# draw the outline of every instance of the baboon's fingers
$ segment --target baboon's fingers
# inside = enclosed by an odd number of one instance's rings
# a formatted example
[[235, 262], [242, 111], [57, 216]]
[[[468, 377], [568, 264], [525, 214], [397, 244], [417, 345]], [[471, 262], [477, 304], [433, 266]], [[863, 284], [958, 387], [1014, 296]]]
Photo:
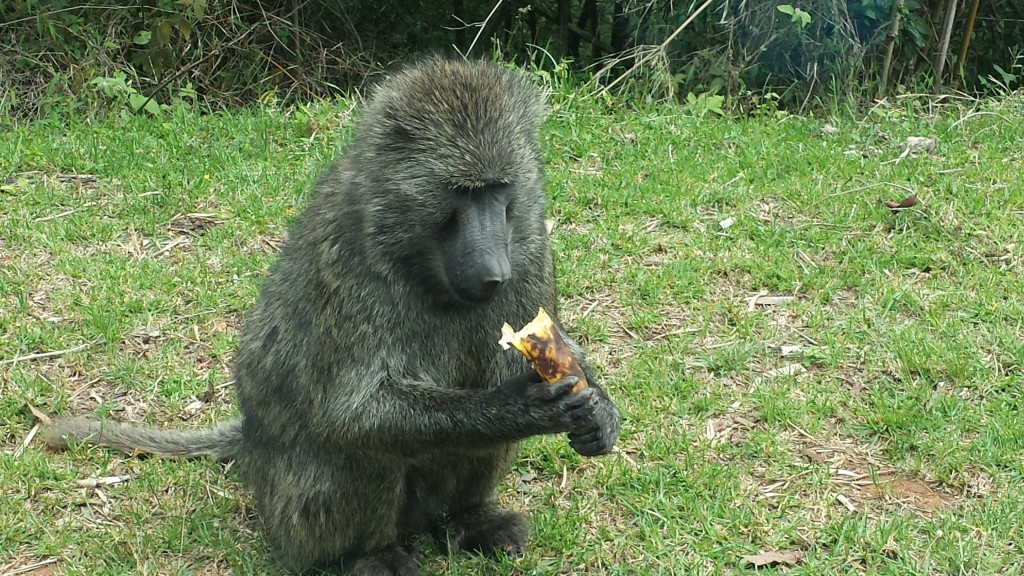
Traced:
[[570, 434], [570, 446], [579, 454], [585, 456], [596, 456], [606, 454], [612, 451], [613, 444], [603, 432], [599, 432], [578, 436]]
[[573, 387], [577, 384], [579, 379], [575, 376], [571, 376], [560, 380], [552, 384], [544, 384], [541, 388], [544, 400], [554, 400], [570, 393]]
[[601, 426], [596, 422], [592, 420], [582, 419], [573, 419], [573, 428], [571, 433], [575, 436], [579, 436], [588, 435], [601, 432]]
[[577, 414], [584, 414], [589, 411], [592, 412], [594, 408], [590, 407], [593, 396], [593, 390], [590, 388], [586, 388], [581, 391], [567, 394], [562, 400], [569, 413], [570, 419], [574, 419]]
[[579, 434], [571, 433], [571, 443], [579, 445], [588, 445], [597, 443], [602, 440], [602, 435], [600, 430], [595, 430], [581, 435]]

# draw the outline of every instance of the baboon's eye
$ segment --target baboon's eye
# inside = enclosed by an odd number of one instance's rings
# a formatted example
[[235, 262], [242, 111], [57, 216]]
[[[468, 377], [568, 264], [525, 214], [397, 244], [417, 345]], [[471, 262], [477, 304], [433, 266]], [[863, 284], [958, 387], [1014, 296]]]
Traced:
[[450, 232], [456, 228], [457, 224], [457, 213], [453, 210], [446, 216], [441, 220], [440, 229], [442, 233], [446, 233]]

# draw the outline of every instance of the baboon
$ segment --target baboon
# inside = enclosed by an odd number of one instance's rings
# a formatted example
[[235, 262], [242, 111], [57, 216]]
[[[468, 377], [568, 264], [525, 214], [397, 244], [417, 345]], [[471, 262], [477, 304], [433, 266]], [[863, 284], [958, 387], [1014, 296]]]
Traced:
[[527, 538], [526, 517], [495, 505], [495, 487], [509, 470], [520, 440], [536, 435], [566, 433], [573, 449], [584, 457], [610, 453], [619, 433], [620, 412], [598, 385], [579, 346], [559, 327], [592, 386], [571, 394], [575, 378], [544, 384], [521, 355], [496, 345], [502, 323], [522, 326], [543, 306], [558, 319], [553, 264], [544, 218], [546, 207], [538, 132], [545, 111], [542, 95], [519, 74], [484, 62], [431, 58], [394, 73], [382, 82], [369, 102], [348, 150], [318, 178], [309, 208], [299, 215], [243, 326], [233, 372], [241, 418], [206, 431], [172, 432], [78, 419], [55, 420], [45, 434], [52, 446], [65, 446], [68, 438], [123, 450], [181, 458], [205, 456], [232, 460], [254, 494], [265, 537], [280, 562], [291, 571], [341, 567], [356, 575], [419, 575], [412, 538], [430, 533], [447, 549], [522, 551]]

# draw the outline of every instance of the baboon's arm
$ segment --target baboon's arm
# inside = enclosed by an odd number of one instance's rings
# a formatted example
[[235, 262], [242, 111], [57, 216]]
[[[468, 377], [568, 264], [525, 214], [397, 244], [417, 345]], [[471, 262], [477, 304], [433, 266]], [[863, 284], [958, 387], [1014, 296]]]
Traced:
[[403, 454], [426, 450], [481, 449], [499, 444], [517, 441], [538, 434], [568, 432], [571, 428], [573, 410], [586, 404], [594, 392], [569, 394], [575, 379], [553, 384], [542, 383], [534, 374], [528, 374], [492, 389], [476, 390], [448, 389], [421, 382], [382, 380], [369, 393], [363, 392], [357, 401], [347, 394], [335, 398], [318, 423], [326, 435], [335, 437], [341, 443], [387, 451], [391, 449]]

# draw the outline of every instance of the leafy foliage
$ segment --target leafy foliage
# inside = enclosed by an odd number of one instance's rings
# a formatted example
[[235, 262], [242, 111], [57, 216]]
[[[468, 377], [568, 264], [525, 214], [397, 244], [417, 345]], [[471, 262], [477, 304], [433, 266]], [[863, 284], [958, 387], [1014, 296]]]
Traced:
[[[607, 65], [606, 78], [615, 78], [642, 63], [622, 89], [629, 96], [684, 98], [689, 94], [725, 97], [724, 110], [746, 112], [758, 109], [765, 94], [775, 94], [774, 106], [793, 109], [841, 98], [866, 101], [885, 91], [910, 92], [931, 90], [947, 4], [944, 0], [778, 0], [771, 2], [712, 2], [669, 42], [699, 6], [670, 0], [455, 0], [439, 3], [422, 0], [354, 0], [347, 2], [152, 0], [144, 3], [13, 0], [0, 4], [0, 117], [34, 117], [70, 106], [98, 111], [116, 109], [153, 114], [169, 106], [200, 103], [214, 109], [261, 100], [306, 101], [359, 87], [390, 64], [428, 51], [462, 51], [550, 69], [565, 61], [577, 77], [597, 64]], [[1020, 63], [1024, 48], [1024, 4], [1016, 0], [982, 1], [968, 48], [962, 59], [970, 2], [959, 2], [945, 63], [944, 83], [969, 92], [1012, 91], [1021, 85]], [[659, 57], [640, 61], [654, 51]]]

